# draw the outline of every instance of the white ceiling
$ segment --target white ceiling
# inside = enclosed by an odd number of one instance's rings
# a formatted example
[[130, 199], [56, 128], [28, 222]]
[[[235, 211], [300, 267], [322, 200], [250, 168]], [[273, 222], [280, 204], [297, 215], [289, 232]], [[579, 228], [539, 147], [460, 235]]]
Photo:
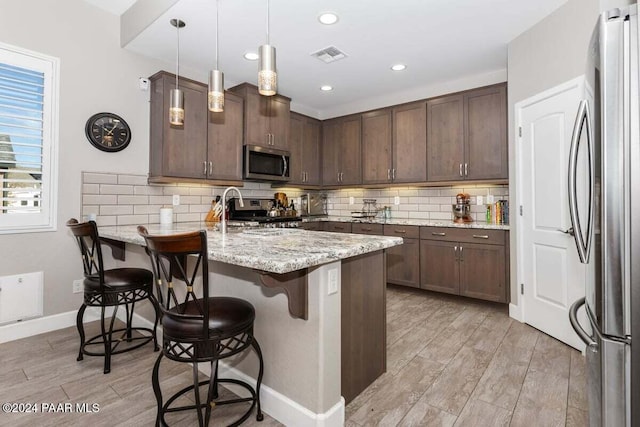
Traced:
[[[365, 105], [370, 98], [372, 109], [387, 94], [416, 92], [415, 100], [421, 98], [420, 88], [437, 85], [478, 75], [500, 72], [506, 77], [507, 43], [567, 1], [562, 0], [350, 0], [271, 0], [271, 44], [277, 48], [278, 92], [292, 98], [303, 111], [321, 118], [331, 117], [337, 106], [352, 104]], [[181, 18], [188, 25], [180, 31], [181, 65], [205, 74], [214, 64], [215, 20], [215, 0], [180, 0], [161, 15], [127, 45], [126, 49], [148, 56], [175, 63], [176, 31], [169, 23], [170, 18]], [[243, 54], [266, 42], [267, 0], [219, 0], [220, 26], [219, 30], [220, 56], [219, 68], [225, 73], [226, 85], [247, 81], [256, 84], [257, 63], [243, 59]], [[310, 53], [332, 45], [347, 53], [348, 58], [328, 64], [311, 57]], [[114, 13], [122, 13], [134, 0], [121, 0], [117, 6], [113, 0], [85, 0], [108, 8], [111, 4]], [[338, 13], [339, 22], [331, 26], [321, 25], [316, 17], [325, 10]], [[389, 67], [396, 63], [404, 63], [408, 68], [402, 72], [392, 72]], [[334, 91], [321, 93], [319, 87], [326, 84], [333, 85]]]

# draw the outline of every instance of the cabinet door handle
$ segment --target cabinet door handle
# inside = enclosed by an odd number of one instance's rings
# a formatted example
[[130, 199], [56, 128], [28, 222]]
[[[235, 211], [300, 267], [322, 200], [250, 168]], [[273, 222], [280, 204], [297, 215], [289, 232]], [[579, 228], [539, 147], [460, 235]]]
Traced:
[[484, 239], [489, 239], [489, 236], [487, 235], [475, 235], [474, 233], [473, 238]]
[[211, 161], [209, 161], [209, 175], [212, 175], [213, 173], [213, 162]]
[[459, 176], [462, 177], [463, 175], [462, 167], [462, 163], [459, 163]]
[[387, 171], [387, 179], [390, 180], [391, 180], [391, 171], [389, 168]]
[[468, 176], [468, 163], [465, 163], [464, 166], [464, 175], [467, 176]]
[[454, 256], [457, 260], [458, 258], [458, 253], [457, 255], [458, 250], [458, 246], [454, 246]]
[[396, 230], [398, 229], [394, 230], [395, 233], [400, 234], [406, 234], [406, 230]]
[[207, 162], [205, 161], [203, 161], [203, 175], [207, 176]]
[[394, 167], [392, 170], [392, 180], [395, 180], [396, 178], [396, 170]]
[[459, 247], [460, 253], [459, 259], [462, 263], [463, 259], [463, 247], [461, 246]]
[[435, 236], [444, 236], [447, 234], [443, 232], [432, 232], [431, 234]]

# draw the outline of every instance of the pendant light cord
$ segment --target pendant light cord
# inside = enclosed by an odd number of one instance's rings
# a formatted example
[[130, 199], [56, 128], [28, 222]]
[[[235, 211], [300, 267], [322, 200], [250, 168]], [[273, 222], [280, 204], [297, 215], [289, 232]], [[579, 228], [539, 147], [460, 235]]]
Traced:
[[220, 1], [216, 0], [216, 41], [215, 62], [215, 69], [218, 70], [219, 52], [219, 2]]
[[176, 89], [178, 89], [178, 83], [179, 67], [179, 63], [180, 43], [179, 34], [180, 24], [180, 20], [178, 19], [176, 23], [177, 39], [177, 43], [176, 64]]
[[270, 0], [267, 0], [267, 45], [271, 44], [270, 43], [270, 39], [269, 35], [270, 31], [269, 25], [270, 21]]

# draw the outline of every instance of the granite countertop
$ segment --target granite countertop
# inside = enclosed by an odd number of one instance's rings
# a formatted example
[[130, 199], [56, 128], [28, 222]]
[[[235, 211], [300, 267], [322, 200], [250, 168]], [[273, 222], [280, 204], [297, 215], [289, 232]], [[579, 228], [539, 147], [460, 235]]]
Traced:
[[[228, 232], [223, 240], [222, 233], [200, 222], [177, 223], [167, 226], [156, 224], [146, 224], [149, 234], [169, 234], [207, 229], [208, 256], [209, 260], [280, 274], [286, 273], [392, 247], [403, 243], [402, 238], [394, 237], [310, 231], [299, 229], [290, 229], [239, 227]], [[135, 225], [127, 226], [99, 226], [99, 236], [111, 239], [144, 246], [144, 239], [139, 235]]]
[[340, 222], [363, 223], [399, 225], [426, 226], [442, 227], [471, 228], [503, 230], [510, 230], [509, 225], [501, 224], [490, 224], [483, 222], [461, 223], [454, 223], [453, 221], [435, 220], [416, 219], [394, 218], [389, 219], [375, 218], [370, 220], [366, 219], [338, 216], [322, 216], [320, 217], [307, 217], [303, 218], [303, 222], [324, 222], [331, 221]]

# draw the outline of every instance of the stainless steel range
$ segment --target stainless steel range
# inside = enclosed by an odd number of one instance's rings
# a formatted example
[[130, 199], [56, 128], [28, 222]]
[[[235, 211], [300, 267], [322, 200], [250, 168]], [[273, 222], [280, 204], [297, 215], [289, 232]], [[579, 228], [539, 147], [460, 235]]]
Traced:
[[278, 206], [278, 202], [274, 199], [244, 198], [244, 207], [240, 206], [239, 198], [232, 198], [228, 200], [229, 212], [229, 221], [257, 222], [260, 227], [283, 228], [294, 228], [298, 227], [302, 219], [296, 215], [294, 210], [287, 207]]

